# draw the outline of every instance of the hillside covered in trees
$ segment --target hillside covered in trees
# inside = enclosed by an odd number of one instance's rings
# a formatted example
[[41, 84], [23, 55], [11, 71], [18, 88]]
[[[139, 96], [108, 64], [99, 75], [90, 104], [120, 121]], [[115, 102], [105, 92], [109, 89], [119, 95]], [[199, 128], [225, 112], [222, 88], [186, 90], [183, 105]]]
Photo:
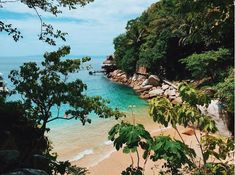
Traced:
[[123, 70], [130, 75], [134, 74], [137, 68], [141, 66], [146, 67], [148, 72], [171, 80], [183, 80], [188, 79], [203, 80], [199, 87], [212, 87], [216, 91], [215, 96], [225, 103], [225, 107], [233, 117], [234, 105], [233, 63], [234, 47], [234, 13], [233, 2], [229, 0], [220, 1], [218, 0], [160, 0], [147, 9], [141, 16], [128, 22], [126, 28], [126, 32], [120, 35], [114, 39], [115, 54], [115, 61], [119, 69]]
[[213, 0], [204, 1], [200, 0], [162, 0], [154, 4], [139, 17], [133, 20], [129, 21], [126, 27], [126, 33], [119, 35], [114, 41], [116, 62], [119, 68], [130, 74], [134, 73], [137, 66], [145, 66], [149, 72], [163, 76], [170, 79], [176, 79], [189, 77], [198, 78], [207, 76], [213, 79], [222, 79], [226, 76], [225, 71], [229, 73], [228, 69], [232, 67], [233, 59], [232, 57], [233, 53], [233, 18], [234, 14], [233, 9], [233, 2], [228, 0], [223, 1]]

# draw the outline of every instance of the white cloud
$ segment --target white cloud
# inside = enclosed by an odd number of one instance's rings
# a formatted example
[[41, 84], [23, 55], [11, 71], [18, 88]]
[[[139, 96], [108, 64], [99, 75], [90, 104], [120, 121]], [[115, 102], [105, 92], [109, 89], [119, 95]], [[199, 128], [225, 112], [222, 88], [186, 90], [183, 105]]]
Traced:
[[[69, 34], [67, 42], [62, 44], [69, 44], [72, 48], [72, 54], [93, 55], [101, 55], [113, 52], [112, 42], [114, 37], [123, 32], [124, 32], [127, 21], [138, 16], [151, 4], [157, 0], [95, 0], [95, 2], [88, 5], [87, 6], [70, 11], [66, 9], [63, 12], [58, 18], [62, 17], [65, 18], [71, 18], [79, 20], [87, 21], [89, 22], [77, 22], [68, 20], [68, 22], [64, 22], [56, 20], [56, 22], [50, 21], [50, 23], [62, 30], [68, 32]], [[17, 43], [10, 41], [10, 39], [4, 36], [4, 44], [0, 43], [1, 50], [4, 49], [1, 55], [10, 55], [16, 53], [22, 55], [31, 55], [40, 54], [46, 50], [57, 49], [48, 46], [45, 44], [37, 40], [37, 35], [40, 30], [40, 24], [38, 18], [29, 18], [20, 21], [18, 20], [8, 20], [8, 23], [12, 23], [21, 30], [24, 36], [23, 40]], [[28, 8], [25, 5], [10, 3], [3, 8], [12, 12], [36, 14], [33, 10]], [[49, 14], [41, 13], [45, 19], [52, 16]], [[16, 52], [11, 52], [8, 50], [13, 50]], [[3, 37], [1, 33], [0, 37]]]

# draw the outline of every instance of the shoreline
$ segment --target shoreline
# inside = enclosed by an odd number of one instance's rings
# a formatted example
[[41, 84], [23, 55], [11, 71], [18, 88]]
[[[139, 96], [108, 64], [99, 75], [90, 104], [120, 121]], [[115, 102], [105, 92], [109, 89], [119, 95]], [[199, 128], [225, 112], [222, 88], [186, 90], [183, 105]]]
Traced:
[[[122, 150], [117, 151], [115, 149], [110, 155], [106, 157], [102, 160], [98, 162], [94, 165], [89, 167], [88, 169], [90, 174], [93, 175], [101, 174], [104, 175], [111, 175], [109, 174], [116, 175], [120, 175], [122, 171], [126, 169], [131, 163], [130, 155], [122, 153]], [[148, 128], [146, 128], [151, 134], [153, 136], [157, 136], [161, 134], [165, 135], [169, 135], [173, 138], [179, 140], [180, 140], [180, 138], [175, 130], [170, 126], [166, 128], [164, 127], [160, 127], [160, 125], [157, 126], [155, 122], [152, 123], [155, 124]], [[150, 161], [146, 164], [145, 173], [146, 175], [159, 172], [160, 168], [159, 166], [156, 167], [156, 165], [159, 165], [163, 164], [163, 161], [159, 161], [155, 162]], [[183, 135], [183, 137], [186, 143], [192, 147], [199, 151], [199, 146], [197, 146], [197, 143], [195, 137], [190, 135]], [[181, 134], [191, 129], [187, 128], [179, 127]], [[131, 154], [136, 164], [137, 159], [135, 154]], [[79, 167], [79, 161], [75, 162], [73, 162], [74, 165], [78, 165]], [[141, 155], [142, 155], [143, 151], [139, 150]], [[143, 165], [142, 159], [140, 162]]]
[[117, 69], [114, 70], [109, 72], [106, 72], [105, 77], [112, 82], [127, 86], [133, 89], [138, 96], [143, 99], [148, 101], [155, 97], [160, 96], [168, 98], [173, 104], [182, 104], [182, 100], [178, 91], [178, 88], [179, 82], [173, 83], [166, 80], [162, 80], [156, 75], [149, 75], [145, 73], [136, 73], [132, 75], [134, 76], [128, 76], [126, 73], [121, 70]]

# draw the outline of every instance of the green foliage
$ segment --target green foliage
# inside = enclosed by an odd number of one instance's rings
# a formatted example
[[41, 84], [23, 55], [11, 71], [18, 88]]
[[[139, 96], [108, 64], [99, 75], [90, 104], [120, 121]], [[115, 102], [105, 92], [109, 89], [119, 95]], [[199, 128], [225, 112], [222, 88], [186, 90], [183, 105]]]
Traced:
[[193, 171], [193, 175], [233, 175], [234, 173], [234, 166], [230, 165], [231, 164], [217, 163], [207, 163], [205, 167], [196, 169], [196, 170], [194, 173]]
[[182, 63], [186, 64], [186, 68], [191, 72], [193, 77], [198, 79], [209, 76], [214, 80], [217, 78], [218, 78], [219, 74], [225, 69], [226, 62], [232, 62], [232, 57], [230, 51], [227, 49], [220, 48], [216, 51], [208, 51], [204, 53], [196, 54], [196, 53], [189, 56], [181, 60]]
[[9, 34], [7, 35], [11, 35], [13, 37], [14, 41], [18, 41], [21, 37], [22, 38], [24, 37], [22, 36], [20, 31], [17, 30], [17, 28], [12, 27], [12, 24], [6, 24], [1, 21], [0, 22], [0, 32], [5, 32]]
[[225, 109], [229, 112], [234, 113], [234, 71], [233, 69], [229, 71], [229, 73], [228, 77], [225, 78], [223, 82], [218, 83], [215, 88], [217, 91], [215, 95], [215, 96], [219, 98], [222, 103], [224, 103], [225, 107]]
[[174, 127], [176, 127], [177, 118], [176, 117], [177, 114], [172, 112], [174, 108], [172, 104], [167, 98], [163, 97], [159, 97], [155, 98], [150, 101], [149, 114], [153, 119], [154, 122], [157, 122], [165, 126], [166, 127], [170, 124]]
[[[0, 1], [0, 8], [4, 8], [4, 4], [9, 3], [21, 3], [25, 5], [29, 8], [34, 10], [35, 11], [35, 15], [37, 15], [41, 23], [41, 30], [39, 36], [39, 40], [41, 40], [51, 45], [56, 45], [56, 43], [55, 39], [60, 39], [64, 41], [66, 41], [65, 36], [68, 34], [59, 30], [55, 30], [51, 24], [45, 24], [42, 19], [41, 15], [39, 14], [39, 10], [49, 13], [55, 16], [62, 13], [62, 9], [64, 8], [68, 8], [69, 10], [76, 9], [78, 5], [83, 6], [91, 2], [93, 2], [93, 0], [56, 0], [58, 1], [50, 0], [35, 0], [37, 1], [26, 0], [16, 1], [18, 0], [14, 1]], [[20, 31], [16, 28], [12, 27], [12, 24], [6, 24], [2, 21], [0, 21], [0, 32], [5, 32], [9, 35], [12, 35], [13, 39], [17, 41], [21, 38], [23, 38]]]
[[143, 125], [139, 124], [135, 125], [132, 125], [128, 123], [123, 122], [120, 124], [116, 124], [109, 132], [109, 140], [114, 141], [113, 143], [116, 149], [118, 150], [124, 146], [123, 152], [126, 153], [135, 152], [139, 146], [146, 144], [146, 141], [151, 139], [150, 133], [146, 131]]
[[181, 83], [179, 86], [178, 91], [179, 89], [180, 95], [181, 96], [183, 101], [186, 101], [190, 105], [196, 107], [196, 105], [202, 105], [206, 104], [207, 105], [209, 104], [211, 99], [210, 98], [209, 94], [208, 94], [201, 90], [197, 90], [192, 87], [186, 83]]
[[224, 160], [228, 157], [229, 153], [231, 153], [234, 149], [234, 140], [231, 138], [227, 138], [220, 136], [206, 135], [201, 138], [201, 143], [203, 144], [204, 152], [205, 159], [208, 160], [210, 155], [211, 156], [212, 156], [219, 160]]
[[127, 167], [125, 171], [122, 171], [121, 175], [143, 175], [143, 169], [141, 167], [135, 168], [134, 168], [130, 166], [131, 167]]
[[[225, 68], [233, 65], [231, 57], [233, 50], [233, 32], [234, 28], [233, 19], [234, 14], [232, 1], [226, 0], [225, 1], [213, 0], [206, 1], [200, 0], [176, 0], [172, 1], [168, 0], [160, 0], [152, 5], [137, 18], [128, 22], [125, 33], [114, 40], [116, 62], [119, 68], [132, 75], [138, 66], [145, 66], [149, 72], [154, 73], [169, 79], [185, 78], [190, 76], [186, 68], [193, 72], [193, 76], [199, 77], [210, 76], [215, 79], [217, 75], [224, 71]], [[191, 58], [185, 66], [180, 60], [184, 58], [186, 63], [187, 58]], [[130, 71], [125, 67], [131, 67]]]
[[163, 97], [159, 97], [155, 98], [150, 101], [150, 106], [149, 115], [153, 118], [154, 122], [158, 122], [166, 127], [170, 124], [171, 124], [173, 128], [177, 129], [177, 125], [182, 125], [185, 127], [192, 125], [193, 125], [202, 131], [211, 132], [216, 132], [217, 128], [214, 121], [210, 118], [209, 117], [202, 114], [196, 106], [196, 101], [200, 101], [201, 103], [204, 98], [204, 96], [201, 100], [201, 96], [196, 94], [195, 90], [186, 85], [181, 85], [179, 89], [182, 95], [182, 99], [190, 101], [187, 103], [186, 101], [185, 103], [181, 105], [177, 105], [173, 106], [173, 105], [167, 98]]
[[[185, 83], [179, 84], [179, 91], [181, 96], [184, 101], [182, 104], [173, 105], [166, 97], [157, 97], [151, 100], [149, 104], [150, 105], [149, 114], [153, 119], [156, 122], [165, 126], [166, 127], [170, 125], [177, 131], [182, 141], [176, 140], [169, 137], [161, 135], [159, 136], [153, 137], [146, 131], [142, 125], [133, 125], [123, 122], [114, 126], [109, 133], [109, 139], [113, 141], [114, 146], [118, 150], [123, 147], [123, 153], [137, 152], [137, 167], [134, 167], [133, 163], [122, 172], [123, 175], [138, 175], [144, 174], [144, 171], [146, 163], [149, 158], [153, 161], [164, 160], [165, 162], [161, 170], [161, 174], [183, 174], [187, 172], [191, 172], [191, 174], [197, 175], [216, 174], [220, 175], [224, 174], [229, 175], [233, 173], [233, 169], [234, 167], [228, 159], [230, 155], [234, 150], [234, 143], [233, 138], [220, 137], [213, 135], [217, 130], [215, 123], [210, 117], [201, 113], [197, 106], [198, 105], [208, 104], [210, 100], [209, 96], [202, 91], [196, 90]], [[193, 134], [199, 146], [203, 160], [203, 165], [199, 161], [199, 166], [196, 162], [200, 159], [194, 149], [190, 148], [185, 142], [178, 129], [178, 125], [181, 125], [185, 127], [191, 127], [193, 130]], [[141, 167], [139, 163], [139, 156], [138, 149], [142, 149], [143, 153], [142, 157], [144, 160], [144, 165]], [[197, 135], [196, 129], [200, 129], [200, 139]], [[227, 164], [223, 161], [228, 160]], [[215, 164], [214, 159], [217, 159]]]
[[173, 140], [168, 136], [156, 136], [158, 137], [154, 138], [153, 145], [151, 149], [155, 152], [154, 153], [150, 158], [154, 161], [160, 160], [162, 159], [167, 161], [167, 162], [166, 166], [170, 168], [170, 172], [172, 172], [172, 174], [179, 174], [179, 170], [182, 166], [183, 165], [189, 165], [187, 166], [192, 167], [194, 166], [193, 162], [189, 159], [195, 157], [196, 155], [195, 151], [183, 143], [177, 140]]
[[[15, 87], [14, 91], [22, 96], [24, 105], [26, 106], [26, 111], [29, 118], [34, 120], [36, 124], [40, 124], [42, 125], [41, 129], [43, 133], [45, 132], [47, 123], [56, 119], [80, 119], [83, 124], [92, 121], [88, 118], [88, 114], [93, 111], [101, 118], [107, 118], [111, 116], [119, 117], [123, 115], [116, 110], [111, 109], [106, 106], [107, 102], [100, 97], [90, 97], [83, 94], [87, 87], [78, 79], [73, 81], [69, 81], [69, 75], [72, 73], [78, 72], [83, 61], [90, 60], [86, 58], [81, 61], [80, 59], [66, 59], [62, 61], [61, 58], [70, 53], [70, 47], [64, 47], [54, 52], [44, 54], [45, 61], [41, 62], [41, 65], [38, 65], [34, 62], [24, 63], [20, 68], [20, 70], [12, 70], [9, 76]], [[68, 116], [67, 118], [61, 117], [59, 112], [60, 106], [67, 104], [71, 107], [66, 113]], [[51, 107], [57, 107], [58, 111], [58, 116], [52, 116], [51, 111]]]

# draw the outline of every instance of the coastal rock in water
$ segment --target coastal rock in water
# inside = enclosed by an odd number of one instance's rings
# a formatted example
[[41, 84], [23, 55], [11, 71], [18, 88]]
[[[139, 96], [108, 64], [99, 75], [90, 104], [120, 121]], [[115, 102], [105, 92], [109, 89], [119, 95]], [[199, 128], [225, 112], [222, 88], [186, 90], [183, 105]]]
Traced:
[[158, 86], [160, 83], [160, 79], [155, 75], [150, 75], [148, 79], [148, 83], [149, 85]]
[[0, 172], [2, 172], [8, 169], [12, 169], [19, 161], [20, 154], [19, 151], [15, 150], [1, 150], [0, 153]]
[[3, 174], [1, 175], [48, 175], [45, 171], [36, 169], [29, 169], [23, 168], [25, 169], [20, 169], [16, 171], [11, 172]]
[[145, 99], [149, 99], [150, 97], [150, 95], [148, 94], [142, 94], [141, 93], [140, 98]]
[[139, 93], [149, 90], [153, 87], [152, 85], [148, 85], [146, 86], [140, 87], [140, 89], [137, 89], [136, 92]]
[[138, 85], [134, 85], [133, 89], [136, 91], [142, 88]]
[[161, 89], [155, 89], [157, 90], [153, 90], [149, 92], [149, 95], [152, 97], [158, 96], [163, 94], [164, 91]]

